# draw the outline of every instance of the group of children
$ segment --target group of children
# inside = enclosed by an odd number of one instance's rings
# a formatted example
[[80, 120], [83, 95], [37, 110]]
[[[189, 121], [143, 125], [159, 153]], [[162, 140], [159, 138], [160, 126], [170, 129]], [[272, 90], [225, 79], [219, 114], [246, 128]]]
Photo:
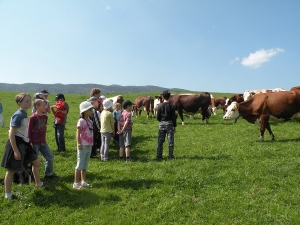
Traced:
[[[35, 181], [35, 187], [39, 188], [45, 185], [41, 182], [39, 173], [40, 163], [38, 156], [39, 151], [45, 157], [46, 162], [44, 178], [54, 178], [55, 176], [52, 171], [53, 167], [54, 156], [46, 142], [46, 127], [48, 119], [47, 114], [51, 109], [56, 118], [60, 116], [56, 112], [62, 113], [60, 120], [56, 119], [55, 124], [56, 143], [59, 151], [65, 151], [63, 132], [69, 107], [66, 102], [63, 94], [58, 94], [55, 99], [56, 102], [60, 102], [60, 106], [54, 105], [52, 107], [47, 99], [49, 92], [43, 93], [43, 97], [35, 95], [33, 113], [28, 119], [27, 114], [27, 110], [31, 108], [31, 98], [29, 94], [23, 93], [16, 95], [15, 100], [19, 108], [13, 115], [10, 122], [9, 138], [6, 144], [1, 166], [7, 169], [4, 181], [5, 189], [5, 198], [10, 199], [17, 199], [18, 197], [12, 194], [12, 181], [14, 173], [23, 169], [24, 165], [32, 162], [32, 170]], [[91, 98], [83, 102], [79, 105], [80, 113], [80, 117], [77, 123], [76, 139], [77, 145], [77, 163], [75, 168], [73, 188], [78, 189], [93, 186], [86, 182], [86, 171], [89, 160], [95, 148], [95, 155], [97, 150], [96, 141], [101, 135], [100, 158], [103, 161], [107, 161], [110, 142], [112, 137], [119, 141], [119, 157], [121, 161], [125, 158], [126, 162], [131, 161], [130, 154], [130, 150], [132, 139], [132, 130], [133, 122], [131, 113], [133, 105], [131, 101], [127, 100], [122, 103], [123, 112], [120, 104], [116, 104], [113, 112], [113, 104], [111, 100], [104, 97], [100, 96], [100, 89], [92, 89], [91, 94]], [[176, 130], [176, 119], [174, 107], [168, 101], [170, 94], [169, 90], [162, 93], [163, 103], [158, 106], [157, 120], [160, 122], [159, 127], [157, 147], [157, 159], [161, 161], [162, 157], [163, 144], [167, 134], [169, 145], [169, 158], [174, 160], [174, 134]], [[65, 108], [58, 108], [63, 104]]]

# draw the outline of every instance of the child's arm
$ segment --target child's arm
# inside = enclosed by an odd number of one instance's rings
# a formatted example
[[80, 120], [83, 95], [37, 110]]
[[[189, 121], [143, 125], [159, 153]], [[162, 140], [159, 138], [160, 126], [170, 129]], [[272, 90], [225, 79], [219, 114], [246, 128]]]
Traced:
[[[124, 125], [122, 130], [118, 131], [118, 134], [120, 134], [124, 132], [124, 131], [127, 127], [129, 123], [129, 122], [127, 119]], [[119, 130], [119, 129], [118, 128], [118, 130]]]
[[80, 139], [81, 127], [77, 127], [76, 136], [77, 146], [78, 150], [82, 150], [81, 142]]
[[16, 144], [15, 134], [18, 128], [16, 127], [10, 127], [9, 134], [9, 138], [14, 154], [14, 158], [17, 160], [21, 160], [21, 155]]
[[53, 114], [55, 115], [56, 109], [55, 111], [56, 105], [52, 105], [50, 108]]

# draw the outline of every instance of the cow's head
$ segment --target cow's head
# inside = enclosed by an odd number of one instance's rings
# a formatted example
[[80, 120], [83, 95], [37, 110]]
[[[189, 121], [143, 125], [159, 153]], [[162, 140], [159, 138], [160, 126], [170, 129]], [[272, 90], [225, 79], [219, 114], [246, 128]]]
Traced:
[[224, 120], [237, 119], [239, 116], [240, 115], [238, 110], [239, 106], [238, 108], [238, 103], [234, 101], [235, 102], [233, 102], [227, 107], [227, 111], [223, 117]]

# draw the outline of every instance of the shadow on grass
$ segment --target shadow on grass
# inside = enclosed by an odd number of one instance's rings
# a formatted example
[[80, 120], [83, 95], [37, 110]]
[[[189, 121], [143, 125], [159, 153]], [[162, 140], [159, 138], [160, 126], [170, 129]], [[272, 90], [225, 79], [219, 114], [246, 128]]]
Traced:
[[200, 156], [198, 155], [190, 156], [176, 157], [176, 159], [185, 159], [200, 160], [231, 160], [231, 157], [229, 155], [221, 154], [222, 155], [214, 156]]
[[116, 188], [131, 189], [135, 190], [144, 189], [149, 189], [155, 184], [161, 184], [162, 182], [158, 180], [148, 179], [129, 179], [125, 180], [121, 180], [113, 181], [106, 182], [107, 187], [112, 188]]
[[[76, 209], [81, 208], [86, 208], [95, 205], [99, 205], [101, 202], [112, 203], [121, 201], [121, 198], [117, 195], [109, 193], [99, 193], [99, 190], [91, 188], [85, 188], [78, 190], [72, 188], [72, 183], [70, 183], [70, 180], [73, 180], [73, 176], [65, 176], [67, 177], [62, 177], [48, 182], [46, 188], [38, 189], [35, 190], [32, 197], [32, 202], [36, 205], [42, 207], [48, 207], [51, 205], [57, 205], [60, 207], [68, 207]], [[97, 176], [98, 179], [101, 180], [101, 177]], [[91, 177], [91, 174], [88, 175]]]

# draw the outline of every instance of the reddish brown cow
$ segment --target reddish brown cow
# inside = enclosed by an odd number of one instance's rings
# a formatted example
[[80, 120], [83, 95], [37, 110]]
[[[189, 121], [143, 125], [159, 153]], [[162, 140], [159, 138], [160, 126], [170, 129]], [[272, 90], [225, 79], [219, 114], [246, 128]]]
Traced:
[[234, 102], [227, 108], [227, 113], [223, 116], [223, 120], [234, 119], [241, 117], [251, 123], [255, 123], [259, 125], [261, 134], [259, 140], [262, 141], [264, 140], [264, 133], [266, 128], [271, 135], [271, 140], [274, 140], [274, 135], [271, 130], [269, 119], [274, 119], [286, 121], [292, 119], [300, 121], [300, 87], [294, 87], [290, 91], [280, 92], [276, 92], [264, 93], [256, 95], [252, 98], [246, 101], [240, 103]]
[[175, 94], [170, 96], [169, 102], [173, 105], [175, 109], [178, 113], [182, 121], [182, 125], [184, 125], [183, 113], [188, 114], [194, 114], [198, 112], [200, 108], [201, 110], [202, 118], [202, 122], [201, 122], [203, 125], [203, 122], [206, 118], [206, 123], [208, 123], [209, 115], [208, 110], [208, 106], [209, 106], [211, 101], [211, 97], [209, 93], [205, 92], [204, 93], [197, 95], [187, 95]]
[[227, 99], [225, 105], [225, 111], [229, 105], [234, 101], [238, 103], [242, 102], [244, 101], [243, 94], [234, 94], [232, 97]]
[[147, 118], [149, 118], [149, 114], [150, 112], [152, 113], [152, 117], [154, 117], [154, 110], [153, 112], [154, 106], [154, 99], [150, 96], [143, 96], [141, 97], [137, 97], [134, 102], [134, 106], [133, 109], [136, 116], [136, 117], [141, 115], [142, 110], [146, 111], [147, 115]]
[[217, 110], [218, 108], [222, 108], [225, 113], [225, 106], [227, 97], [220, 97], [218, 98], [211, 98], [211, 102], [212, 112], [215, 116], [217, 114]]

